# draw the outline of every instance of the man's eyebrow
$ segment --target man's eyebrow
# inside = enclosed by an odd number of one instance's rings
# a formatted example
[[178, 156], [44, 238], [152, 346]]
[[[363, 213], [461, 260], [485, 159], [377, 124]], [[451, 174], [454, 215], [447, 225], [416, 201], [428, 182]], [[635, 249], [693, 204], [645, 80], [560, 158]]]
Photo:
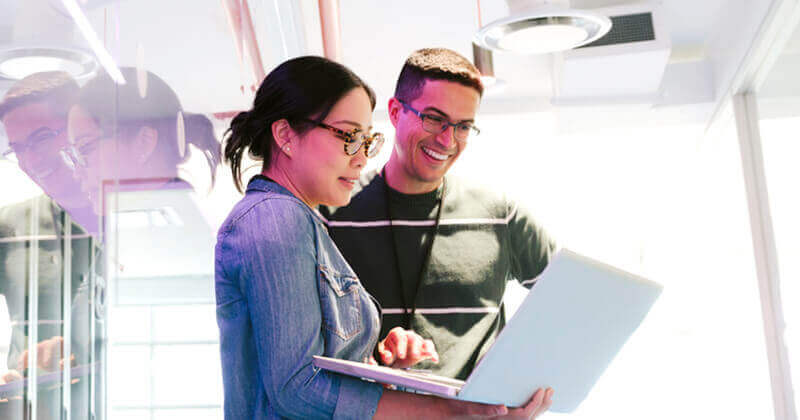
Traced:
[[[439, 114], [446, 119], [450, 120], [450, 118], [447, 113], [435, 107], [429, 106], [425, 108], [424, 107], [423, 113], [426, 112], [434, 112]], [[463, 120], [457, 121], [457, 123], [474, 122], [474, 119], [467, 119]]]
[[[351, 125], [357, 128], [361, 129], [363, 128], [361, 124], [360, 123], [348, 120], [337, 120], [339, 121], [335, 121], [331, 124], [342, 123], [343, 123]], [[367, 128], [368, 130], [372, 128], [372, 126], [370, 126]]]

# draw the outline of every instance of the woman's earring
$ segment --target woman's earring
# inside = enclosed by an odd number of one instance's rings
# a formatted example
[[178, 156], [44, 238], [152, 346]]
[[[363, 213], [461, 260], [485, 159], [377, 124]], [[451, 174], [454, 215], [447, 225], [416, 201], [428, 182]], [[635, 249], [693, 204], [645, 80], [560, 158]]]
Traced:
[[282, 147], [285, 152], [289, 152], [290, 151], [290, 147], [288, 143], [286, 144], [284, 144], [283, 147]]

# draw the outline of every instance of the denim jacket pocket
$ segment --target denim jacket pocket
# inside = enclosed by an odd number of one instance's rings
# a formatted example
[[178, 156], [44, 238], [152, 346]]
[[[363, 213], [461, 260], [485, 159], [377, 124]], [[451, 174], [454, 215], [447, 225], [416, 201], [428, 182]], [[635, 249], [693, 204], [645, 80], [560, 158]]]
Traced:
[[361, 332], [363, 328], [361, 318], [359, 294], [360, 284], [357, 278], [351, 275], [341, 273], [326, 265], [319, 265], [319, 284], [323, 323], [324, 328], [332, 332], [344, 340], [348, 340]]

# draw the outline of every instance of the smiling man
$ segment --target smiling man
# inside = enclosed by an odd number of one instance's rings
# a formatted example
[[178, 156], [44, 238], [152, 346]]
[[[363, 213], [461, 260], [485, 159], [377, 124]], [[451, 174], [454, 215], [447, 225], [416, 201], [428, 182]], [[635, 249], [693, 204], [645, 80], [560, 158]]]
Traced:
[[0, 102], [0, 121], [4, 126], [9, 142], [8, 147], [0, 151], [3, 157], [14, 162], [53, 200], [87, 231], [91, 233], [96, 233], [97, 216], [92, 210], [87, 196], [81, 192], [79, 183], [75, 176], [74, 170], [64, 158], [62, 152], [69, 144], [67, 137], [67, 112], [78, 96], [79, 86], [68, 73], [55, 71], [35, 73], [21, 80], [11, 87]]
[[415, 52], [408, 58], [398, 79], [395, 95], [388, 103], [389, 117], [395, 129], [395, 143], [390, 159], [383, 169], [364, 175], [348, 207], [320, 209], [327, 216], [330, 234], [367, 289], [383, 306], [382, 336], [397, 326], [416, 331], [424, 337], [433, 339], [440, 357], [439, 364], [426, 366], [436, 373], [462, 379], [469, 375], [480, 356], [486, 351], [505, 322], [501, 301], [508, 280], [517, 280], [529, 288], [547, 264], [556, 245], [525, 211], [499, 193], [479, 188], [446, 173], [479, 132], [475, 120], [483, 90], [478, 70], [461, 55], [446, 49], [424, 49]]

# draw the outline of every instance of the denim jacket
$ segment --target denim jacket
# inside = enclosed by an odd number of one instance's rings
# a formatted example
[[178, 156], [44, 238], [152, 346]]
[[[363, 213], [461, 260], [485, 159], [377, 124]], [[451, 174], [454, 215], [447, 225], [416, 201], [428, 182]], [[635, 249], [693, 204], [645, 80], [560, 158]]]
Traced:
[[342, 418], [367, 419], [373, 416], [383, 391], [379, 385], [317, 369], [312, 364], [312, 355], [318, 355], [360, 361], [370, 356], [378, 338], [380, 319], [378, 309], [330, 238], [319, 215], [281, 186], [260, 176], [250, 181], [245, 196], [234, 208], [219, 230], [215, 252], [215, 286], [224, 388], [225, 419], [322, 418]]

